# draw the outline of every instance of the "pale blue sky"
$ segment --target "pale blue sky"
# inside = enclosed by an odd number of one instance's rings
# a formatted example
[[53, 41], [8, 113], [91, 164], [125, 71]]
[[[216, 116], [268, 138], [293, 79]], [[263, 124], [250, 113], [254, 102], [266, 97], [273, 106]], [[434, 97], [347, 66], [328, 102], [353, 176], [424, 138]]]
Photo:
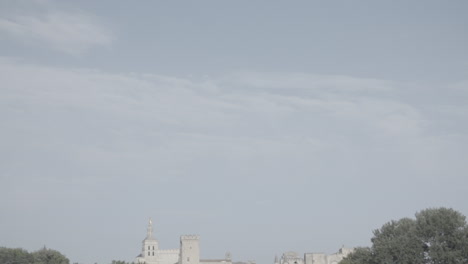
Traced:
[[0, 1], [0, 246], [19, 247], [34, 250], [46, 245], [61, 251], [76, 263], [108, 263], [113, 259], [132, 260], [139, 253], [148, 218], [153, 217], [156, 235], [162, 248], [177, 248], [180, 234], [200, 233], [202, 258], [220, 258], [229, 250], [235, 260], [255, 259], [258, 263], [271, 263], [275, 255], [286, 251], [334, 253], [342, 244], [350, 247], [369, 245], [373, 230], [390, 220], [413, 215], [417, 211], [428, 207], [447, 206], [468, 215], [468, 161], [468, 22], [466, 1], [338, 1], [322, 3], [313, 1], [193, 1], [184, 3], [171, 1], [48, 1]]

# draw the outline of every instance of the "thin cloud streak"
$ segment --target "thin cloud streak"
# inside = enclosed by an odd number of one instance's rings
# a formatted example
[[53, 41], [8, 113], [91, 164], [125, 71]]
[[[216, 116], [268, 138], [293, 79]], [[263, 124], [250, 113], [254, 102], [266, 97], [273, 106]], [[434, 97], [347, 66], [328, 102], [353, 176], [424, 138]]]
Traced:
[[11, 15], [4, 17], [0, 17], [0, 30], [25, 43], [33, 42], [34, 43], [40, 43], [45, 46], [49, 46], [62, 52], [77, 56], [87, 52], [90, 49], [97, 46], [107, 47], [111, 45], [114, 37], [110, 31], [99, 23], [97, 19], [83, 12], [74, 12], [55, 10], [42, 13], [27, 15]]
[[[239, 86], [239, 79], [213, 78], [208, 84], [187, 79], [175, 79], [171, 77], [139, 75], [119, 75], [80, 69], [68, 70], [31, 65], [4, 59], [0, 64], [5, 85], [1, 90], [4, 109], [2, 116], [11, 129], [29, 130], [33, 137], [43, 137], [43, 140], [31, 141], [32, 145], [42, 149], [48, 144], [62, 148], [66, 145], [83, 150], [89, 143], [89, 150], [98, 156], [96, 149], [102, 149], [104, 157], [119, 149], [137, 153], [142, 150], [155, 152], [157, 148], [170, 149], [172, 143], [187, 140], [187, 146], [194, 144], [193, 149], [204, 148], [197, 143], [200, 139], [190, 139], [190, 135], [203, 136], [201, 141], [208, 142], [214, 140], [218, 145], [223, 137], [227, 145], [248, 146], [255, 142], [269, 141], [267, 145], [277, 142], [286, 146], [295, 141], [315, 142], [314, 146], [327, 146], [336, 145], [338, 141], [345, 142], [347, 146], [371, 141], [380, 142], [390, 141], [403, 142], [431, 136], [435, 131], [428, 130], [441, 122], [428, 116], [421, 105], [388, 98], [388, 89], [382, 91], [383, 95], [354, 93], [343, 95], [340, 91], [346, 88], [339, 76], [336, 85], [332, 83], [333, 76], [313, 76], [309, 85], [297, 85], [294, 77], [287, 83], [289, 73], [281, 77], [286, 88], [279, 91], [271, 90], [269, 86]], [[72, 136], [80, 131], [86, 135], [86, 125], [95, 131], [77, 144]], [[360, 79], [354, 78], [353, 86], [368, 87], [377, 80]], [[52, 128], [44, 125], [48, 119], [57, 121], [51, 126], [56, 128], [57, 138], [48, 138]], [[456, 105], [457, 112], [465, 113], [466, 107], [462, 105]], [[328, 89], [321, 88], [322, 79], [326, 79]], [[403, 83], [399, 88], [397, 84], [390, 88], [396, 90], [406, 88]], [[44, 113], [42, 120], [36, 117], [36, 113]], [[439, 112], [445, 115], [452, 114], [447, 110]], [[145, 139], [153, 139], [149, 146]], [[44, 140], [49, 141], [46, 145], [40, 145]], [[463, 118], [454, 114], [454, 118]], [[257, 78], [262, 78], [260, 73]]]

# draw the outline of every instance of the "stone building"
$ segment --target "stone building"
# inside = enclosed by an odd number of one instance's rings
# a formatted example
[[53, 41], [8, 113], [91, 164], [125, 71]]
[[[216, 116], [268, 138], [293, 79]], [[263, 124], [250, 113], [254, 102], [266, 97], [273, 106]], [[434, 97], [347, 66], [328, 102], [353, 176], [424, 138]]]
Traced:
[[338, 252], [333, 254], [327, 255], [323, 253], [305, 253], [303, 258], [298, 253], [290, 251], [283, 254], [279, 260], [278, 257], [275, 257], [274, 264], [337, 264], [346, 256], [354, 251], [355, 249], [342, 247]]
[[179, 249], [160, 249], [158, 241], [153, 236], [153, 231], [152, 222], [150, 218], [147, 230], [147, 236], [142, 242], [142, 249], [140, 254], [135, 258], [135, 263], [146, 264], [232, 264], [231, 255], [230, 253], [226, 253], [225, 258], [215, 259], [200, 259], [200, 250], [199, 235], [182, 235], [180, 238], [180, 245]]

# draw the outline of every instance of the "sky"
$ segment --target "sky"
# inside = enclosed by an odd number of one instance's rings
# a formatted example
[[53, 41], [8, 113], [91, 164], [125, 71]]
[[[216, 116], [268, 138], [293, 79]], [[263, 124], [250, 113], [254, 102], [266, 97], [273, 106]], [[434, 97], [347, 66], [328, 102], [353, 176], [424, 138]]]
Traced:
[[153, 219], [155, 234], [162, 249], [178, 248], [180, 234], [200, 234], [201, 258], [222, 258], [228, 250], [235, 261], [255, 260], [258, 264], [272, 263], [275, 256], [287, 251], [334, 253], [341, 247], [369, 246], [373, 231], [388, 221], [408, 217], [425, 208], [450, 207], [468, 216], [468, 1], [207, 1], [106, 1], [0, 0], [0, 246], [19, 247], [33, 251], [45, 246], [61, 251], [73, 262], [106, 264], [114, 260], [132, 261], [140, 252], [149, 217]]

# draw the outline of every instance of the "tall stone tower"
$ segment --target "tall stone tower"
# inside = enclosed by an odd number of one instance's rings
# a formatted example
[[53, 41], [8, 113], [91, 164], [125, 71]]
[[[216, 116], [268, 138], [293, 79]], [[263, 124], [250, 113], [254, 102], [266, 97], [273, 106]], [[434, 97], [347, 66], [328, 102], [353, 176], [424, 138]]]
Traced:
[[143, 240], [142, 245], [142, 256], [147, 262], [148, 263], [157, 263], [158, 261], [158, 252], [159, 248], [158, 247], [158, 242], [153, 236], [153, 232], [152, 221], [150, 217], [149, 222], [147, 229], [147, 235], [145, 239]]
[[180, 257], [179, 264], [199, 264], [200, 260], [199, 235], [185, 235], [180, 237]]

